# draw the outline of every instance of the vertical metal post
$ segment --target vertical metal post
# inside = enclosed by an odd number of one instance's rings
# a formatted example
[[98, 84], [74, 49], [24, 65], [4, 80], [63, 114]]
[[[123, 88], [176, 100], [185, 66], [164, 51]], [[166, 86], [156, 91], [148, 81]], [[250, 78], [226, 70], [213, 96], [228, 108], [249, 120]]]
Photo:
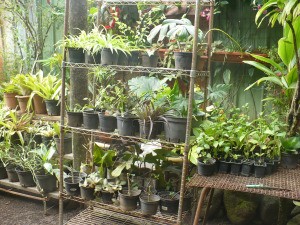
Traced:
[[[60, 171], [59, 178], [59, 225], [63, 225], [63, 199], [62, 195], [63, 189], [63, 165], [64, 145], [64, 129], [63, 124], [64, 126], [65, 106], [65, 92], [66, 72], [66, 68], [64, 63], [66, 60], [66, 49], [65, 47], [63, 55], [62, 75], [62, 79], [61, 100], [61, 107], [60, 124], [61, 122], [60, 131], [60, 142], [59, 163], [59, 167]], [[64, 38], [66, 37], [68, 33], [69, 13], [69, 0], [65, 0], [65, 6], [64, 27]]]
[[188, 165], [188, 155], [190, 147], [190, 134], [192, 123], [193, 104], [194, 94], [194, 87], [196, 72], [197, 64], [198, 30], [199, 26], [200, 4], [200, 0], [196, 0], [196, 6], [194, 24], [194, 32], [193, 49], [192, 68], [190, 74], [189, 100], [188, 108], [187, 123], [186, 132], [185, 145], [184, 152], [183, 165], [181, 181], [179, 207], [177, 220], [177, 224], [180, 225], [182, 224], [182, 219], [183, 205], [185, 190], [186, 181], [186, 177]]

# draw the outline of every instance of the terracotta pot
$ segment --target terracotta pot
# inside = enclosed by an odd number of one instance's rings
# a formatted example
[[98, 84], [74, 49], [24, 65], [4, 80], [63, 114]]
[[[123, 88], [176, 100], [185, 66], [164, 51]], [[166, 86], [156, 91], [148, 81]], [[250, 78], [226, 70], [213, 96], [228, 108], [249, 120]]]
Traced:
[[3, 97], [4, 99], [5, 105], [10, 109], [16, 109], [18, 106], [18, 102], [16, 98], [16, 95], [18, 94], [14, 93], [4, 93]]
[[[27, 106], [30, 96], [18, 96], [17, 94], [16, 98], [17, 98], [20, 109], [21, 114], [22, 113], [26, 113], [27, 111], [28, 113]], [[28, 110], [31, 111], [31, 109]]]
[[33, 100], [34, 112], [37, 114], [47, 114], [46, 106], [45, 102], [42, 97], [41, 97], [38, 95], [34, 95]]

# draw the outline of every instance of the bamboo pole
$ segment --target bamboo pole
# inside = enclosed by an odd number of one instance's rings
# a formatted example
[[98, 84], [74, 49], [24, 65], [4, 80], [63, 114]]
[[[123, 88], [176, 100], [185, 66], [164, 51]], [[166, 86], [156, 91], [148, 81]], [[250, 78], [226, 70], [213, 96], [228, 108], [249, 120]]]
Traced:
[[[59, 178], [59, 225], [63, 225], [63, 195], [62, 197], [63, 189], [63, 165], [64, 145], [64, 127], [62, 126], [60, 128], [60, 142], [59, 163], [59, 167], [60, 171]], [[66, 72], [66, 68], [64, 64], [66, 60], [66, 48], [64, 48], [63, 56], [62, 75], [62, 79], [61, 100], [61, 109], [60, 122], [62, 124], [60, 125], [64, 125], [65, 118], [64, 120], [65, 105], [65, 92]], [[66, 37], [68, 33], [69, 15], [69, 6], [70, 2], [69, 0], [65, 0], [65, 5], [64, 26], [64, 38]]]
[[187, 123], [186, 132], [185, 145], [184, 152], [183, 165], [181, 181], [179, 207], [177, 220], [177, 224], [180, 225], [182, 224], [182, 219], [183, 205], [185, 190], [186, 181], [186, 177], [188, 165], [188, 155], [190, 147], [190, 134], [192, 123], [193, 104], [194, 94], [194, 87], [196, 72], [197, 65], [198, 35], [199, 22], [200, 8], [200, 0], [197, 0], [196, 3], [195, 17], [194, 24], [194, 30], [193, 51], [192, 66], [190, 74], [189, 100], [188, 108]]

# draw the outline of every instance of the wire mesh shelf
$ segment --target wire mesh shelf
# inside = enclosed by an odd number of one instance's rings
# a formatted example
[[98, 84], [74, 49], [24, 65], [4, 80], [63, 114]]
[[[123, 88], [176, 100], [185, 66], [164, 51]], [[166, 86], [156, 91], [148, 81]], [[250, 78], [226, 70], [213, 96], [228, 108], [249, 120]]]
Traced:
[[180, 148], [184, 146], [184, 143], [174, 143], [161, 140], [148, 140], [146, 139], [133, 136], [122, 136], [116, 133], [109, 133], [105, 132], [95, 129], [87, 129], [80, 127], [76, 127], [64, 126], [64, 128], [73, 132], [74, 133], [76, 133], [84, 135], [94, 136], [94, 137], [99, 139], [100, 141], [105, 143], [109, 142], [118, 141], [136, 143], [146, 143], [150, 141], [151, 141], [151, 145], [161, 147], [167, 148], [169, 149]]
[[[96, 2], [102, 2], [111, 5], [134, 5], [138, 4], [151, 5], [194, 5], [196, 4], [196, 0], [102, 0], [104, 1], [99, 0]], [[209, 0], [207, 1], [202, 0], [202, 1], [199, 2], [203, 5], [207, 5], [208, 6], [210, 2]]]
[[[271, 175], [267, 176], [263, 178], [247, 177], [239, 176], [228, 174], [217, 174], [212, 176], [206, 177], [196, 174], [192, 178], [187, 185], [189, 187], [207, 187], [228, 190], [260, 194], [291, 199], [300, 200], [300, 184], [299, 180], [300, 174], [300, 168], [292, 170], [286, 169], [280, 167], [277, 172]], [[250, 184], [260, 184], [270, 188], [248, 188], [245, 186]]]
[[[89, 69], [97, 67], [102, 67], [113, 70], [126, 72], [135, 73], [151, 73], [167, 75], [186, 76], [190, 76], [190, 70], [181, 70], [173, 68], [159, 68], [161, 67], [154, 68], [150, 67], [134, 66], [111, 65], [90, 64], [82, 63], [78, 63], [64, 62], [64, 66], [70, 68], [84, 68]], [[208, 77], [210, 73], [209, 71], [195, 71], [196, 75], [196, 77]]]
[[[67, 225], [79, 224], [83, 225], [88, 224], [112, 224], [116, 225], [120, 224], [137, 225], [170, 225], [175, 223], [177, 218], [177, 214], [163, 214], [158, 211], [155, 215], [147, 216], [142, 214], [139, 208], [133, 211], [123, 211], [116, 205], [105, 204], [97, 201], [89, 201], [88, 203], [89, 207], [69, 221], [68, 220]], [[66, 196], [66, 194], [62, 194], [64, 198], [79, 202], [84, 203], [84, 200], [79, 197], [71, 196], [73, 197]], [[183, 213], [183, 218], [187, 219], [190, 212], [188, 211]]]

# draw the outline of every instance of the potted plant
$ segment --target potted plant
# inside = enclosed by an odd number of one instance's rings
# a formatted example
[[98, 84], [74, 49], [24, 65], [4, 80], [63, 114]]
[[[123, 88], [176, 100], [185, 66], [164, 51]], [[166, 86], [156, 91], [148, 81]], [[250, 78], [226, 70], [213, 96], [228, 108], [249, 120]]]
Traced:
[[[176, 44], [178, 51], [174, 51], [175, 64], [175, 68], [177, 69], [190, 70], [192, 61], [192, 47], [194, 35], [194, 26], [191, 21], [184, 17], [180, 19], [168, 19], [164, 20], [161, 24], [153, 28], [150, 33], [147, 39], [149, 43], [152, 43], [155, 38], [159, 34], [157, 41], [162, 42], [166, 37], [172, 44]], [[200, 43], [203, 37], [203, 33], [199, 28], [198, 33], [198, 43]]]
[[31, 123], [33, 117], [33, 113], [27, 113], [23, 114], [20, 116], [17, 115], [17, 111], [15, 110], [9, 110], [9, 111], [5, 113], [5, 118], [1, 121], [0, 122], [0, 126], [2, 126], [3, 137], [4, 137], [6, 141], [13, 145], [24, 145], [24, 132], [27, 130]]
[[151, 139], [156, 137], [161, 131], [161, 125], [162, 125], [161, 121], [158, 121], [160, 116], [162, 116], [167, 110], [166, 103], [165, 99], [166, 99], [164, 95], [159, 93], [166, 87], [165, 81], [154, 77], [147, 77], [144, 76], [140, 77], [134, 78], [128, 81], [130, 93], [134, 95], [138, 99], [138, 103], [134, 108], [133, 113], [139, 118], [140, 130], [140, 137], [145, 138]]
[[95, 199], [95, 190], [96, 186], [103, 182], [102, 178], [100, 178], [100, 176], [98, 172], [94, 172], [90, 174], [79, 184], [80, 188], [80, 192], [81, 196], [84, 200], [91, 200]]
[[55, 132], [52, 126], [52, 123], [46, 122], [48, 123], [42, 124], [41, 123], [40, 129], [40, 133], [42, 137], [42, 143], [48, 147], [51, 145], [52, 145], [52, 143], [54, 139]]
[[[72, 153], [72, 134], [70, 133], [65, 129], [64, 132], [65, 132], [64, 139], [64, 154], [68, 154]], [[55, 140], [57, 150], [60, 151], [60, 141], [61, 143], [60, 134], [60, 126], [59, 122], [55, 122], [57, 123], [53, 123], [52, 126], [54, 134], [54, 142]]]
[[298, 158], [299, 158], [298, 154], [298, 150], [300, 147], [300, 137], [296, 136], [292, 136], [294, 137], [290, 137], [282, 138], [281, 141], [282, 146], [281, 159], [281, 165], [285, 168], [289, 169], [293, 169], [297, 168]]
[[105, 87], [102, 87], [99, 91], [98, 99], [97, 100], [97, 104], [102, 110], [103, 111], [98, 113], [99, 117], [99, 129], [104, 132], [113, 132], [117, 127], [117, 120], [115, 114], [116, 112], [115, 103], [118, 97], [114, 91], [117, 87], [114, 85], [109, 85]]
[[10, 109], [16, 109], [18, 105], [18, 100], [17, 102], [16, 96], [19, 95], [19, 89], [17, 85], [16, 84], [14, 79], [11, 79], [10, 82], [3, 82], [1, 85], [1, 92], [3, 92], [3, 97], [5, 105]]
[[15, 151], [13, 156], [14, 164], [17, 165], [16, 170], [19, 180], [21, 186], [26, 187], [32, 187], [36, 186], [36, 184], [33, 177], [33, 169], [36, 162], [34, 157], [29, 146], [23, 146], [19, 145], [17, 151]]
[[122, 190], [122, 185], [126, 184], [126, 182], [125, 181], [121, 181], [118, 179], [116, 179], [112, 181], [110, 181], [106, 178], [104, 178], [103, 181], [103, 183], [99, 185], [96, 185], [96, 189], [94, 189], [98, 192], [99, 190], [101, 193], [101, 199], [103, 203], [107, 204], [111, 204], [113, 203], [113, 199], [116, 198], [118, 191]]
[[47, 76], [43, 77], [42, 73], [36, 76], [39, 76], [39, 78], [28, 83], [27, 86], [31, 88], [32, 92], [31, 97], [32, 99], [36, 95], [40, 96], [45, 101], [46, 105], [47, 114], [51, 116], [56, 116], [60, 115], [59, 94], [60, 96], [61, 88], [61, 84], [62, 80], [56, 76], [49, 74]]
[[55, 169], [54, 164], [55, 166], [55, 160], [53, 159], [54, 153], [55, 155], [56, 150], [54, 146], [49, 146], [49, 147], [43, 144], [41, 144], [41, 145], [32, 150], [31, 151], [36, 163], [34, 166], [34, 175], [36, 179], [37, 183], [37, 187], [40, 192], [44, 195], [57, 189], [57, 180], [55, 175], [58, 175], [58, 169]]
[[119, 190], [119, 192], [120, 208], [125, 211], [131, 211], [136, 209], [137, 207], [137, 203], [139, 199], [139, 195], [141, 194], [141, 190], [137, 189], [138, 188], [133, 188], [132, 183], [133, 180], [132, 179], [133, 175], [128, 173], [127, 174], [127, 189], [125, 189]]
[[84, 63], [85, 61], [84, 46], [85, 42], [80, 41], [83, 39], [83, 35], [79, 36], [69, 35], [62, 40], [57, 43], [57, 44], [59, 47], [63, 47], [68, 49], [69, 62], [76, 63]]
[[159, 194], [161, 200], [160, 205], [160, 211], [161, 213], [172, 214], [176, 214], [178, 213], [179, 201], [179, 194], [176, 192], [166, 191], [163, 191], [158, 193], [158, 196]]
[[[177, 79], [174, 84], [172, 89], [167, 88], [167, 92], [162, 93], [167, 95], [168, 108], [171, 109], [162, 117], [165, 121], [164, 126], [166, 138], [168, 141], [177, 143], [185, 141], [186, 133], [186, 129], [188, 109], [188, 97], [180, 90]], [[195, 88], [195, 99], [193, 103], [193, 113], [194, 117], [193, 122], [195, 127], [196, 120], [201, 121], [205, 114], [200, 110], [200, 104], [203, 103], [203, 93]]]
[[125, 54], [130, 54], [130, 49], [129, 45], [124, 37], [120, 35], [114, 35], [107, 31], [106, 32], [106, 33], [102, 35], [98, 38], [101, 38], [101, 42], [103, 43], [103, 48], [101, 54], [101, 64], [104, 65], [115, 65], [118, 63], [119, 53], [121, 52]]
[[141, 210], [142, 214], [145, 215], [155, 215], [157, 211], [159, 204], [160, 200], [160, 196], [156, 195], [151, 192], [151, 185], [149, 185], [147, 189], [146, 187], [147, 192], [144, 194], [140, 195], [139, 200], [140, 198]]
[[29, 76], [27, 81], [25, 84], [25, 86], [31, 90], [31, 94], [29, 99], [29, 103], [27, 104], [32, 104], [33, 102], [33, 108], [35, 113], [38, 114], [45, 114], [47, 113], [46, 108], [46, 106], [43, 98], [35, 93], [35, 91], [40, 91], [41, 87], [41, 85], [39, 84], [43, 83], [44, 77], [43, 73], [41, 70], [36, 73], [37, 74], [31, 74], [33, 75]]
[[18, 181], [18, 178], [16, 173], [15, 170], [9, 170], [8, 166], [9, 166], [10, 163], [12, 165], [11, 155], [11, 151], [10, 146], [9, 142], [2, 141], [1, 143], [0, 141], [0, 165], [1, 163], [0, 170], [0, 178], [3, 179], [8, 178], [10, 182], [14, 182]]
[[31, 109], [31, 102], [29, 101], [31, 92], [30, 88], [26, 87], [28, 82], [31, 78], [31, 74], [18, 74], [11, 79], [13, 80], [12, 82], [16, 84], [18, 87], [20, 95], [14, 96], [17, 98], [19, 105], [21, 114], [22, 113], [29, 112]]
[[132, 114], [133, 109], [137, 101], [136, 97], [129, 94], [125, 87], [125, 85], [120, 82], [114, 87], [114, 88], [113, 92], [116, 97], [115, 103], [115, 107], [117, 111], [117, 129], [119, 134], [125, 136], [134, 136], [134, 135], [138, 130], [138, 123], [137, 118], [136, 116]]
[[81, 127], [83, 123], [83, 107], [82, 107], [78, 104], [77, 104], [72, 108], [74, 109], [70, 109], [70, 107], [67, 107], [67, 125], [73, 127]]
[[82, 179], [81, 177], [77, 176], [76, 176], [71, 173], [71, 175], [64, 178], [64, 185], [67, 195], [72, 196], [79, 196], [80, 194], [80, 189], [79, 185]]

